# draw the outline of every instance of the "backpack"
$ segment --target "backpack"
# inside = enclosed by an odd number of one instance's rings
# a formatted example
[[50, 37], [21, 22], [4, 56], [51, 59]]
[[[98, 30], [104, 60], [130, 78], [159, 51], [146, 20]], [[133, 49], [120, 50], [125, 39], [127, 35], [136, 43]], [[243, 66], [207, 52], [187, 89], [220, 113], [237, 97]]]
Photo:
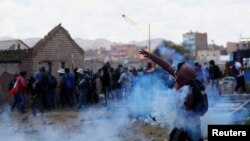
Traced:
[[206, 94], [204, 85], [198, 80], [194, 79], [196, 80], [192, 80], [191, 84], [192, 90], [192, 103], [190, 107], [188, 108], [191, 110], [195, 113], [200, 116], [203, 116], [208, 110], [209, 105], [208, 102], [207, 94]]

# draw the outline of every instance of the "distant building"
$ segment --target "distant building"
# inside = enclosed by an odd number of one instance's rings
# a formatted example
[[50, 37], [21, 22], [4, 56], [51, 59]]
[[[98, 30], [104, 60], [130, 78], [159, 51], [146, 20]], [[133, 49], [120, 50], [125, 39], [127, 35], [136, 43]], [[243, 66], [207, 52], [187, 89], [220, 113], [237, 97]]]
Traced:
[[237, 45], [237, 50], [249, 50], [250, 48], [250, 40], [242, 40], [238, 42]]
[[98, 57], [98, 49], [87, 49], [89, 50], [85, 50], [85, 59], [83, 60], [96, 60]]
[[203, 33], [195, 32], [190, 31], [190, 32], [183, 34], [183, 46], [189, 50], [190, 51], [190, 55], [192, 56], [196, 56], [198, 50], [208, 49], [206, 48], [208, 48], [207, 37], [207, 33]]
[[115, 61], [126, 60], [135, 60], [140, 59], [140, 55], [138, 53], [141, 48], [142, 48], [144, 47], [135, 46], [137, 45], [125, 44], [116, 44], [111, 46], [110, 55], [111, 60]]
[[250, 40], [249, 39], [247, 40], [241, 40], [238, 42], [227, 42], [227, 47], [226, 48], [228, 53], [230, 53], [230, 54], [237, 51], [242, 50], [249, 50], [250, 48]]
[[[58, 78], [57, 70], [60, 68], [70, 68], [71, 70], [76, 67], [84, 67], [84, 52], [82, 48], [73, 40], [67, 30], [65, 29], [60, 24], [55, 27], [42, 39], [36, 43], [36, 45], [32, 48], [27, 49], [9, 50], [0, 51], [0, 77], [3, 78], [5, 77], [1, 75], [18, 73], [22, 70], [27, 70], [27, 76], [33, 76], [36, 71], [42, 66], [45, 66], [47, 70], [49, 70], [52, 74]], [[0, 88], [3, 87], [6, 89], [8, 80], [1, 80], [5, 82], [0, 82]]]
[[214, 49], [225, 50], [224, 46], [220, 45], [213, 44], [209, 44], [208, 47], [208, 49]]
[[213, 60], [217, 61], [220, 60], [220, 54], [221, 50], [217, 49], [217, 50], [212, 49], [214, 50], [210, 49], [205, 49], [207, 50], [198, 50], [197, 53], [197, 61], [202, 62], [210, 62], [208, 61]]
[[211, 61], [209, 60], [214, 60], [216, 64], [221, 65], [219, 66], [224, 66], [225, 63], [229, 61], [230, 61], [230, 54], [227, 54], [225, 49], [224, 49], [220, 47], [221, 48], [215, 49], [210, 49], [202, 50], [198, 50], [197, 55], [197, 61], [202, 63], [207, 62]]
[[229, 54], [235, 52], [237, 49], [237, 42], [227, 42], [226, 49], [228, 54], [229, 52]]
[[25, 49], [29, 49], [30, 47], [21, 40], [17, 39], [18, 40], [8, 40], [0, 41], [0, 50], [16, 50]]

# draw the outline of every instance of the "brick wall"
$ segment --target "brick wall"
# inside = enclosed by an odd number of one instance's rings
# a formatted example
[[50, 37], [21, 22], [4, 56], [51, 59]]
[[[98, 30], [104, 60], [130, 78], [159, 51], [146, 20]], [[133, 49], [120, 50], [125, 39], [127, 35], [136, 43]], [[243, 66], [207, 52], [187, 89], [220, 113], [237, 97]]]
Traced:
[[52, 75], [57, 76], [58, 76], [57, 70], [62, 67], [61, 66], [62, 61], [63, 62], [65, 63], [65, 67], [70, 68], [72, 71], [72, 62], [74, 63], [73, 67], [83, 67], [84, 63], [84, 54], [80, 53], [78, 48], [72, 42], [68, 37], [68, 36], [63, 29], [61, 29], [57, 31], [57, 32], [53, 37], [44, 44], [43, 45], [45, 46], [40, 46], [38, 50], [32, 54], [33, 58], [26, 58], [26, 59], [22, 61], [22, 69], [26, 68], [29, 72], [28, 73], [29, 76], [34, 74], [42, 65], [46, 65], [46, 63], [50, 62], [51, 64], [51, 71]]

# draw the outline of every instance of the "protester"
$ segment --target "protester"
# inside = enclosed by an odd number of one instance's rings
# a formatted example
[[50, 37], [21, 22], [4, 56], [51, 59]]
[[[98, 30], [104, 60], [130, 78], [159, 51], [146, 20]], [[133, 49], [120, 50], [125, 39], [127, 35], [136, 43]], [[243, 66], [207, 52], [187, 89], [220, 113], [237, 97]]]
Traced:
[[59, 74], [59, 94], [61, 106], [63, 108], [65, 108], [65, 101], [70, 107], [72, 106], [71, 103], [68, 98], [67, 95], [66, 81], [65, 70], [62, 68], [57, 71]]
[[129, 68], [125, 67], [124, 70], [119, 79], [118, 82], [119, 83], [121, 84], [122, 92], [121, 90], [122, 97], [123, 97], [127, 96], [131, 88], [134, 76], [133, 75], [128, 69]]
[[123, 71], [123, 66], [120, 64], [119, 64], [112, 75], [113, 83], [113, 91], [115, 95], [116, 99], [121, 99], [121, 95], [120, 88], [121, 90], [121, 85], [122, 84], [118, 83], [118, 81]]
[[19, 75], [16, 80], [16, 84], [15, 85], [17, 86], [12, 87], [16, 89], [15, 91], [16, 91], [15, 95], [17, 95], [18, 102], [17, 105], [18, 110], [22, 113], [25, 113], [25, 106], [26, 100], [25, 95], [27, 87], [26, 71], [21, 71]]
[[66, 90], [66, 94], [68, 103], [71, 108], [73, 107], [74, 103], [74, 97], [73, 92], [75, 85], [75, 79], [73, 75], [73, 73], [72, 75], [69, 68], [65, 68], [65, 75], [64, 73], [66, 80], [65, 84]]
[[42, 68], [41, 66], [37, 72], [36, 72], [34, 77], [35, 77], [36, 84], [35, 88], [37, 93], [38, 93], [38, 100], [40, 100], [42, 104], [43, 105], [41, 105], [43, 109], [42, 111], [44, 110], [48, 110], [50, 108], [49, 105], [49, 94], [48, 90], [49, 86], [49, 78], [48, 73], [43, 65]]
[[79, 94], [79, 102], [77, 106], [77, 108], [80, 109], [78, 110], [83, 109], [87, 107], [87, 94], [89, 93], [90, 87], [89, 79], [87, 75], [87, 72], [84, 72], [82, 68], [78, 68], [80, 69], [77, 69], [78, 77], [79, 80], [77, 86], [78, 86]]
[[215, 63], [214, 60], [210, 60], [209, 63], [209, 83], [212, 88], [218, 91], [219, 95], [221, 95], [220, 87], [219, 86], [219, 80], [222, 76], [221, 72], [219, 68]]
[[50, 73], [48, 75], [49, 80], [48, 91], [48, 97], [49, 105], [50, 109], [55, 109], [56, 107], [56, 95], [57, 81], [55, 77]]
[[111, 84], [112, 78], [110, 70], [111, 70], [111, 66], [110, 62], [105, 62], [103, 66], [100, 70], [100, 77], [102, 88], [102, 93], [104, 93], [105, 97], [105, 102], [107, 106], [108, 104], [109, 96], [111, 89]]
[[203, 108], [205, 108], [201, 110], [199, 106], [197, 97], [194, 96], [197, 95], [202, 96], [202, 91], [203, 93], [205, 89], [204, 87], [199, 81], [195, 79], [195, 72], [191, 66], [184, 62], [179, 63], [177, 66], [177, 70], [173, 69], [170, 64], [159, 57], [144, 50], [141, 50], [139, 53], [150, 59], [160, 66], [168, 72], [173, 76], [174, 76], [176, 80], [174, 85], [174, 89], [178, 90], [177, 91], [185, 85], [187, 85], [192, 88], [188, 94], [186, 98], [182, 108], [181, 107], [181, 112], [178, 112], [178, 117], [175, 121], [175, 126], [173, 130], [171, 131], [170, 136], [170, 140], [168, 141], [203, 141], [200, 124], [201, 124], [200, 117], [201, 116], [207, 111], [208, 105], [206, 97], [206, 95], [204, 95]]
[[241, 59], [239, 56], [236, 58], [236, 60], [234, 64], [234, 68], [235, 66], [234, 71], [235, 69], [234, 73], [236, 78], [236, 85], [234, 94], [237, 94], [239, 89], [242, 88], [242, 92], [245, 93], [246, 91], [245, 85], [244, 70], [242, 66]]

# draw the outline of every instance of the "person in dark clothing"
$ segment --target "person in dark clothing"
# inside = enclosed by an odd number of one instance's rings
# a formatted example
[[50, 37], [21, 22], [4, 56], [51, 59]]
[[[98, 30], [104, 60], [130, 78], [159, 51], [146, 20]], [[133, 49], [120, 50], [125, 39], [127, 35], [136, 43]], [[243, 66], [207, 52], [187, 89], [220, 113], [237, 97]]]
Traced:
[[70, 73], [70, 69], [69, 68], [65, 68], [65, 74], [64, 74], [66, 78], [66, 84], [65, 82], [66, 86], [65, 84], [66, 88], [66, 92], [67, 92], [66, 94], [68, 103], [71, 108], [73, 107], [74, 103], [74, 97], [73, 92], [75, 85], [75, 79], [73, 75], [73, 74]]
[[118, 81], [123, 71], [123, 67], [120, 63], [118, 66], [119, 67], [117, 67], [112, 75], [113, 83], [113, 88], [115, 95], [117, 99], [121, 99], [122, 97], [121, 98], [121, 93], [120, 88], [121, 90], [121, 85], [122, 84], [118, 83]]
[[76, 99], [75, 98], [76, 103], [79, 103], [79, 92], [77, 84], [79, 80], [79, 76], [77, 72], [78, 68], [75, 68], [74, 71], [74, 79], [75, 77], [74, 81], [75, 79], [75, 84], [76, 84], [74, 88], [74, 92], [73, 92]]
[[59, 94], [61, 106], [63, 108], [65, 108], [65, 101], [66, 103], [68, 99], [67, 98], [66, 83], [66, 81], [65, 70], [61, 68], [61, 70], [60, 68], [57, 72], [59, 73]]
[[49, 79], [48, 92], [49, 106], [51, 109], [55, 109], [56, 107], [56, 95], [57, 81], [55, 77], [50, 73], [48, 75]]
[[87, 72], [84, 72], [82, 68], [79, 68], [77, 71], [79, 78], [79, 80], [77, 84], [79, 91], [79, 102], [77, 107], [79, 110], [87, 107], [88, 103], [87, 102], [87, 96], [90, 90], [89, 88], [90, 88], [89, 78]]
[[36, 89], [36, 85], [35, 85], [36, 83], [35, 79], [32, 75], [28, 80], [27, 93], [31, 98], [31, 108], [33, 116], [37, 116], [37, 111], [38, 111], [42, 113], [44, 112], [44, 108], [42, 102], [42, 98], [38, 96], [42, 96], [37, 94], [40, 94], [38, 93], [37, 93]]
[[108, 62], [107, 61], [101, 69], [102, 73], [102, 75], [100, 77], [101, 82], [102, 86], [102, 92], [103, 92], [105, 97], [105, 101], [106, 105], [108, 104], [109, 94], [111, 90], [111, 77], [112, 79], [110, 71], [111, 67], [110, 63]]
[[150, 59], [160, 66], [175, 78], [174, 89], [178, 91], [180, 89], [185, 85], [186, 85], [192, 88], [187, 95], [181, 109], [178, 109], [178, 117], [175, 121], [174, 127], [170, 134], [170, 138], [169, 141], [203, 141], [201, 130], [200, 116], [197, 112], [193, 112], [194, 100], [195, 91], [193, 91], [193, 82], [199, 81], [194, 78], [196, 77], [194, 69], [187, 63], [183, 62], [182, 62], [177, 65], [177, 69], [175, 69], [167, 62], [161, 58], [154, 54], [152, 54], [142, 49], [139, 53]]
[[99, 96], [97, 92], [97, 85], [96, 81], [98, 77], [99, 79], [100, 75], [100, 70], [95, 73], [93, 73], [93, 70], [90, 70], [89, 78], [90, 82], [90, 93], [92, 97], [92, 100], [93, 104], [97, 104], [99, 101]]
[[38, 99], [40, 99], [42, 104], [42, 106], [44, 110], [48, 110], [50, 108], [49, 105], [49, 91], [48, 93], [49, 85], [49, 79], [48, 72], [44, 69], [46, 68], [42, 66], [39, 70], [35, 75], [36, 84], [35, 88], [38, 95]]
[[209, 82], [211, 87], [217, 90], [218, 90], [220, 96], [221, 92], [219, 86], [219, 79], [220, 79], [222, 75], [221, 76], [221, 72], [219, 68], [215, 63], [214, 60], [210, 60], [209, 63], [210, 67], [209, 65]]

